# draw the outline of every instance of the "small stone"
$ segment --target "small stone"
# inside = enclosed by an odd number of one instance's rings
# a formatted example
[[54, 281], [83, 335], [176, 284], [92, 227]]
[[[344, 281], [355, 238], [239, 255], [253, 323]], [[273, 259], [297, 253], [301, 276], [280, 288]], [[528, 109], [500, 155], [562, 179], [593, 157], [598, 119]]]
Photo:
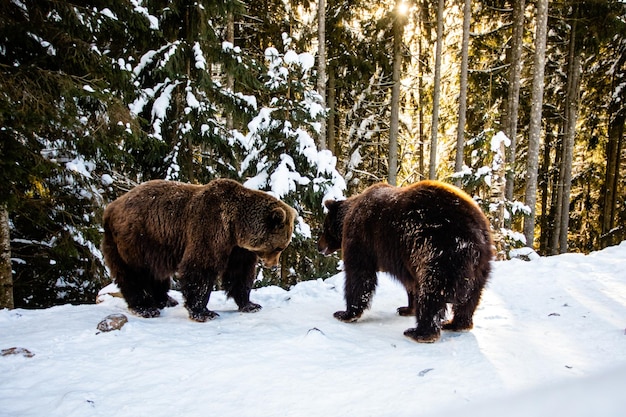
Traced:
[[25, 357], [30, 358], [34, 356], [35, 354], [28, 350], [29, 349], [18, 347], [12, 347], [7, 349], [3, 349], [0, 353], [1, 356], [17, 355], [21, 355]]
[[106, 317], [97, 325], [97, 329], [103, 332], [108, 332], [114, 330], [119, 330], [128, 322], [128, 318], [124, 314], [119, 313], [115, 314], [112, 314]]

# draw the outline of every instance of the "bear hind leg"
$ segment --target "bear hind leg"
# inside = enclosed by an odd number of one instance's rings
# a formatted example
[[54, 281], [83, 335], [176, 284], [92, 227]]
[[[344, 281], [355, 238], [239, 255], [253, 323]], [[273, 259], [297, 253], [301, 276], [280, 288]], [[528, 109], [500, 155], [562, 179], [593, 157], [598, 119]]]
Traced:
[[[436, 341], [440, 338], [442, 319], [445, 315], [447, 304], [442, 286], [444, 283], [439, 274], [433, 273], [432, 275], [425, 277], [421, 288], [418, 289], [414, 298], [416, 321], [416, 327], [408, 329], [404, 332], [404, 335], [420, 343], [432, 343]], [[426, 292], [425, 286], [428, 290]]]
[[481, 290], [476, 290], [471, 294], [469, 295], [468, 299], [460, 303], [453, 303], [452, 310], [453, 316], [451, 320], [443, 324], [443, 329], [449, 331], [470, 331], [473, 327], [473, 315], [479, 303], [481, 295]]
[[261, 310], [261, 305], [254, 303], [250, 301], [250, 292], [254, 282], [257, 263], [258, 259], [257, 255], [245, 249], [239, 247], [235, 247], [230, 255], [227, 268], [222, 277], [222, 282], [227, 296], [233, 298], [238, 307], [240, 312], [255, 312]]
[[[488, 256], [483, 256], [481, 264], [476, 269], [467, 268], [469, 276], [473, 276], [472, 285], [466, 289], [465, 297], [460, 301], [455, 301], [452, 307], [453, 319], [443, 324], [443, 330], [454, 331], [470, 331], [473, 327], [473, 316], [481, 298], [483, 289], [486, 283], [491, 269]], [[457, 290], [457, 293], [461, 291]]]
[[441, 319], [445, 313], [446, 308], [446, 304], [442, 297], [440, 300], [432, 300], [432, 298], [427, 301], [430, 305], [424, 305], [424, 301], [418, 300], [419, 305], [416, 312], [417, 324], [415, 328], [407, 329], [404, 333], [404, 335], [420, 343], [431, 343], [435, 342], [440, 338], [441, 328]]
[[130, 311], [139, 316], [146, 318], [158, 317], [160, 314], [159, 306], [154, 296], [154, 287], [158, 281], [146, 270], [133, 270], [129, 268], [124, 268], [119, 270], [115, 279], [118, 286], [128, 305]]

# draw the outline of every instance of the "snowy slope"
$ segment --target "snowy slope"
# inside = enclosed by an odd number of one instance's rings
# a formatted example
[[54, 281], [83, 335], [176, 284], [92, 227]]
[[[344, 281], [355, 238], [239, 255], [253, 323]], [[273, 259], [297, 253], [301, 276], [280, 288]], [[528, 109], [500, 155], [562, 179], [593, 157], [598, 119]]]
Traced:
[[[413, 319], [395, 315], [395, 309], [406, 302], [403, 288], [383, 275], [371, 309], [355, 324], [336, 322], [331, 313], [343, 308], [342, 274], [327, 280], [302, 282], [288, 292], [275, 287], [256, 290], [251, 298], [265, 307], [256, 314], [237, 313], [235, 304], [220, 292], [214, 293], [208, 307], [221, 313], [218, 319], [205, 323], [191, 322], [182, 306], [164, 310], [161, 318], [143, 319], [130, 315], [123, 300], [111, 297], [98, 305], [61, 306], [43, 310], [0, 310], [0, 349], [19, 347], [27, 349], [35, 356], [14, 355], [0, 356], [0, 416], [215, 416], [219, 417], [308, 416], [390, 416], [447, 415], [461, 412], [466, 416], [621, 416], [626, 414], [623, 395], [626, 391], [626, 243], [590, 255], [570, 254], [524, 262], [515, 260], [495, 263], [494, 273], [475, 317], [475, 330], [465, 334], [443, 333], [439, 343], [418, 345], [401, 334], [414, 324]], [[126, 313], [130, 321], [119, 331], [99, 334], [95, 326], [109, 313]]]

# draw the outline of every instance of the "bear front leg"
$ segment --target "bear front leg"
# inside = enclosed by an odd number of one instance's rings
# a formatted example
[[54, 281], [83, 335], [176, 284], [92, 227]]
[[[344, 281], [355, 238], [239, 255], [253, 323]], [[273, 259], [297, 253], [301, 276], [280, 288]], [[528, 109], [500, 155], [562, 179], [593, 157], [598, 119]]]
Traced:
[[407, 290], [408, 306], [398, 307], [397, 311], [400, 316], [413, 316], [416, 314], [415, 307], [415, 296], [414, 292]]
[[256, 265], [258, 261], [257, 255], [245, 249], [239, 247], [235, 247], [230, 255], [227, 268], [222, 277], [222, 282], [227, 296], [233, 298], [241, 312], [255, 312], [261, 309], [261, 305], [254, 303], [250, 301], [250, 293], [255, 279]]
[[350, 258], [345, 256], [348, 252], [344, 250], [345, 279], [345, 285], [344, 289], [346, 304], [346, 311], [338, 311], [334, 313], [334, 317], [339, 320], [345, 322], [353, 322], [359, 319], [365, 309], [369, 308], [371, 298], [377, 285], [377, 278], [375, 265], [372, 261], [372, 257], [365, 257], [358, 256], [357, 262], [353, 263]]
[[208, 309], [207, 306], [216, 278], [216, 273], [209, 270], [204, 270], [197, 268], [187, 267], [181, 269], [180, 278], [181, 290], [185, 303], [185, 308], [188, 310], [190, 318], [198, 322], [204, 322], [214, 319], [220, 315]]

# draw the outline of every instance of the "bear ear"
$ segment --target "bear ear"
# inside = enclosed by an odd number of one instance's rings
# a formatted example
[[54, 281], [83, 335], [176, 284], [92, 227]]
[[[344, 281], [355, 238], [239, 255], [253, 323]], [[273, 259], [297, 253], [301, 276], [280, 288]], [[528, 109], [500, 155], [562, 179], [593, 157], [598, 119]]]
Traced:
[[340, 205], [341, 205], [343, 200], [326, 200], [325, 202], [324, 200], [324, 205], [327, 210], [326, 211], [328, 212], [334, 209], [338, 209]]
[[272, 209], [269, 215], [268, 221], [270, 225], [275, 227], [281, 225], [286, 221], [287, 215], [286, 211], [283, 208], [279, 207], [274, 207], [276, 208]]
[[336, 200], [328, 200], [324, 201], [324, 204], [327, 209], [330, 209], [338, 203], [338, 201]]

